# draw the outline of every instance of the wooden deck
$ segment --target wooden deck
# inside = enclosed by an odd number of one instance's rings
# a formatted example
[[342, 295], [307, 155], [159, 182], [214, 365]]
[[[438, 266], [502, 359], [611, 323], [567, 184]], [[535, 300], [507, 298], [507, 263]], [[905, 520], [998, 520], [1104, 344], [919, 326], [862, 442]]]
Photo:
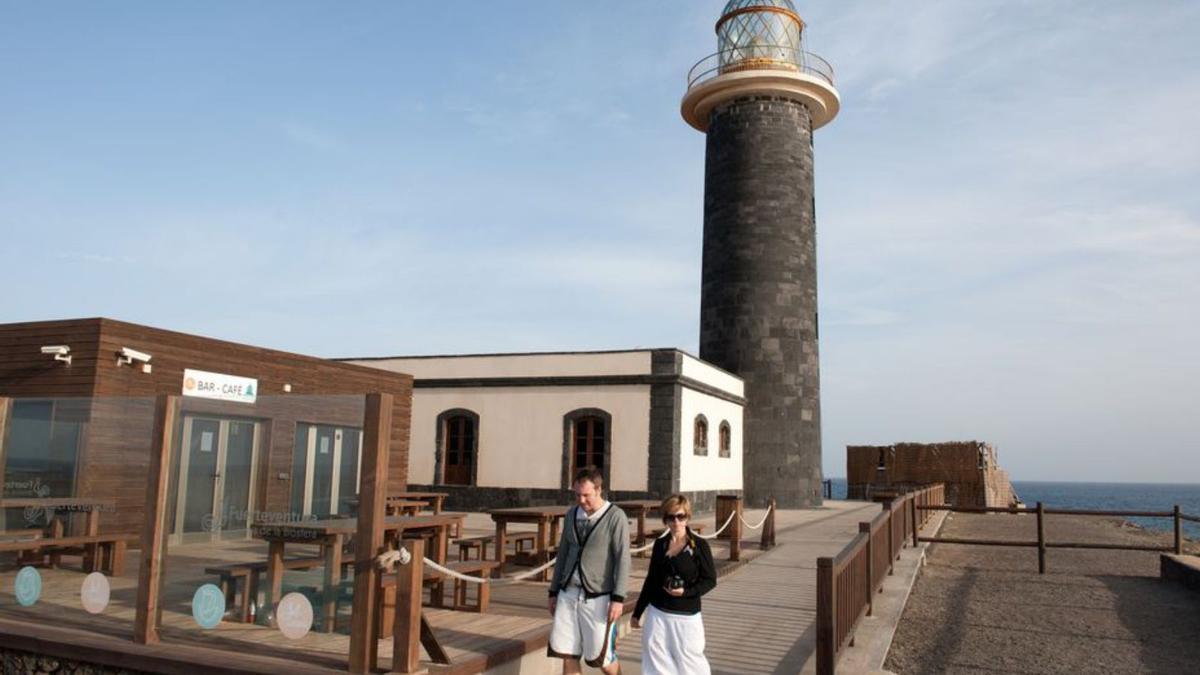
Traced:
[[[300, 640], [288, 640], [279, 631], [266, 626], [225, 621], [213, 630], [202, 630], [191, 616], [191, 597], [200, 584], [217, 582], [215, 577], [204, 574], [204, 567], [233, 562], [266, 560], [267, 544], [256, 539], [210, 545], [171, 546], [165, 568], [161, 635], [164, 647], [180, 648], [181, 667], [195, 666], [199, 652], [192, 649], [217, 650], [211, 658], [228, 665], [230, 672], [272, 672], [272, 659], [285, 659], [294, 672], [346, 671], [348, 663], [351, 590], [345, 590], [339, 601], [336, 631], [329, 633], [313, 631]], [[522, 582], [493, 587], [489, 613], [479, 614], [426, 607], [425, 614], [451, 661], [450, 667], [423, 662], [432, 674], [480, 672], [532, 652], [544, 650], [551, 620], [546, 610], [546, 582]], [[43, 589], [40, 601], [29, 609], [18, 605], [10, 591], [0, 595], [0, 622], [15, 621], [35, 638], [45, 626], [46, 637], [66, 631], [105, 637], [106, 648], [133, 655], [148, 649], [132, 643], [139, 557], [131, 556], [124, 576], [111, 579], [112, 591], [109, 609], [96, 616], [83, 611], [79, 595], [84, 576], [75, 557], [64, 557], [62, 569], [41, 569]], [[316, 609], [320, 607], [316, 590], [322, 582], [322, 569], [286, 572], [283, 592], [304, 591]], [[630, 594], [639, 589], [649, 560], [634, 558]], [[462, 535], [490, 534], [490, 520], [472, 519]], [[8, 564], [0, 573], [0, 588], [12, 589], [17, 569]], [[379, 663], [385, 669], [391, 664], [391, 639], [380, 640]], [[726, 544], [713, 542], [719, 568], [729, 569]], [[759, 555], [756, 545], [743, 546], [743, 561]], [[316, 547], [295, 546], [295, 555], [316, 554]], [[251, 665], [244, 656], [254, 654], [258, 665]]]

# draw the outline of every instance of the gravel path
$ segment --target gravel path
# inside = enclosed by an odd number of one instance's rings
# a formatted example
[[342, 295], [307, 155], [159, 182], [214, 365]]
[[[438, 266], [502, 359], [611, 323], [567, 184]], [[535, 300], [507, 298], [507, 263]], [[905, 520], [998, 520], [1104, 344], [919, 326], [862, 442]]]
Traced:
[[[884, 667], [897, 673], [1200, 673], [1200, 594], [1158, 579], [1159, 553], [1052, 549], [1047, 552], [1047, 575], [1037, 574], [1037, 549], [942, 544], [929, 548], [928, 561], [912, 592]], [[1047, 540], [1171, 545], [1171, 535], [1148, 532], [1109, 518], [1046, 516]], [[1036, 541], [1035, 516], [949, 514], [941, 536]], [[1189, 544], [1194, 554], [1200, 546]]]

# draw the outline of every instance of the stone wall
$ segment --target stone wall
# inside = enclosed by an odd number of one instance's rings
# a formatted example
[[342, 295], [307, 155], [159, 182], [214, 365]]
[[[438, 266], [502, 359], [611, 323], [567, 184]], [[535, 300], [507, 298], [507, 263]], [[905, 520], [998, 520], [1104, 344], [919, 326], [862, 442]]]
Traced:
[[750, 96], [724, 103], [713, 110], [707, 134], [701, 308], [700, 358], [745, 379], [743, 487], [748, 507], [763, 507], [771, 496], [784, 508], [810, 507], [821, 504], [821, 448], [817, 333], [817, 305], [812, 136], [810, 111], [800, 102], [778, 97]]
[[3, 664], [3, 674], [8, 675], [26, 674], [47, 675], [142, 675], [143, 671], [109, 667], [55, 658], [9, 649], [0, 649], [0, 658]]

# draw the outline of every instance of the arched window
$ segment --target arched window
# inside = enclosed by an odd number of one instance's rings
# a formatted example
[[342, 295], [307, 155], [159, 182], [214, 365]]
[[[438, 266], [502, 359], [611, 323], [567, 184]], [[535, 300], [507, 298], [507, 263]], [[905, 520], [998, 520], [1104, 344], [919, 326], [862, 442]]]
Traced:
[[704, 456], [708, 455], [708, 426], [706, 418], [702, 415], [698, 415], [694, 421], [694, 429], [693, 440], [694, 454]]
[[610, 414], [600, 409], [580, 409], [564, 415], [564, 439], [563, 484], [564, 488], [569, 488], [574, 475], [578, 470], [587, 466], [595, 466], [601, 470], [605, 483], [604, 490], [609, 489], [610, 461], [610, 442], [612, 431], [612, 419]]
[[475, 485], [477, 480], [479, 415], [463, 408], [442, 412], [437, 418], [437, 450], [435, 454], [435, 481], [446, 485]]
[[726, 458], [731, 457], [731, 444], [732, 436], [730, 424], [726, 421], [722, 421], [719, 427], [719, 457]]

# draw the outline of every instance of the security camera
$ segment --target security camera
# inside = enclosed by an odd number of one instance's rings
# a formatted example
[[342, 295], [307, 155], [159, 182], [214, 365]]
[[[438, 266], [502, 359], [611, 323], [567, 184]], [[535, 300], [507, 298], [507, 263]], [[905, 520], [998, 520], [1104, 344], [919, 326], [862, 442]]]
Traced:
[[151, 361], [152, 355], [126, 347], [122, 347], [118, 353], [117, 361], [118, 365], [128, 365], [136, 361], [147, 364]]
[[41, 347], [41, 353], [45, 355], [53, 355], [56, 361], [61, 361], [65, 363], [70, 364], [72, 360], [70, 353], [70, 347], [65, 345], [50, 345]]

